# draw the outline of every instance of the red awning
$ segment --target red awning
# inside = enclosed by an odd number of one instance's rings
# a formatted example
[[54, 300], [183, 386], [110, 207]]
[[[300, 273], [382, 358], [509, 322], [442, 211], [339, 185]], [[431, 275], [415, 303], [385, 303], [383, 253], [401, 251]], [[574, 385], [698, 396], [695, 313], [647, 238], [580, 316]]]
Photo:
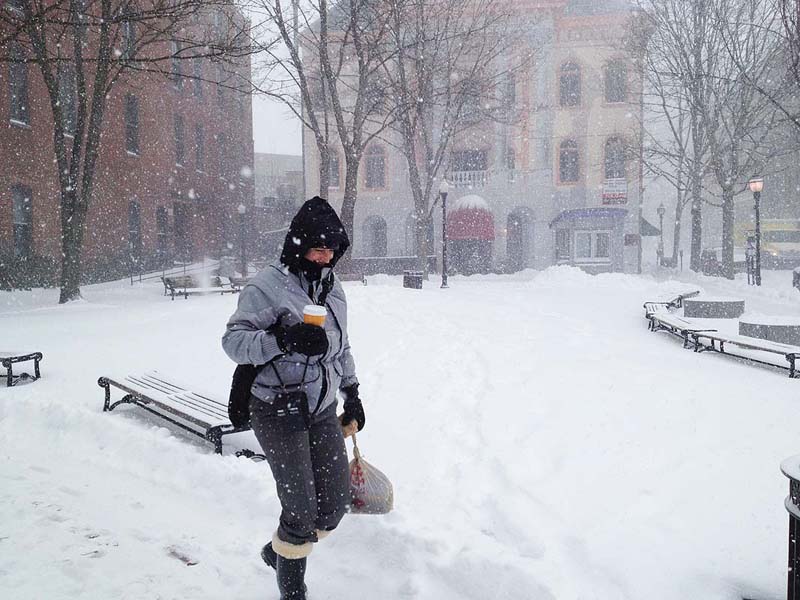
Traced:
[[487, 210], [480, 208], [461, 208], [448, 213], [447, 224], [447, 238], [451, 240], [495, 240], [495, 235], [494, 222], [492, 214]]

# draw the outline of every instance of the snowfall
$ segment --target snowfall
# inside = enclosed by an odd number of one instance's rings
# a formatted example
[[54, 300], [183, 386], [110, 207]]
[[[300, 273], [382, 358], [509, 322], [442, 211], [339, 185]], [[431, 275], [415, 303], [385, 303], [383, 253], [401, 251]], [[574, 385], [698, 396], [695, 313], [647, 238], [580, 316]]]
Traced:
[[[745, 298], [749, 315], [800, 316], [800, 294], [791, 287], [791, 272], [766, 272], [763, 288], [685, 273], [589, 276], [570, 267], [506, 276], [453, 277], [444, 291], [433, 276], [420, 291], [402, 288], [401, 277], [371, 276], [367, 286], [348, 281], [350, 334], [368, 422], [358, 441], [365, 458], [391, 477], [396, 508], [385, 516], [350, 515], [311, 553], [307, 581], [312, 600], [415, 599], [459, 600], [774, 599], [785, 597], [788, 517], [783, 503], [789, 487], [780, 462], [800, 452], [800, 383], [781, 370], [683, 349], [677, 338], [647, 330], [641, 303], [696, 289], [708, 295]], [[210, 446], [129, 405], [105, 414], [98, 377], [156, 369], [226, 401], [233, 367], [219, 341], [238, 298], [229, 294], [169, 300], [158, 280], [133, 284], [126, 281], [83, 287], [84, 300], [59, 307], [55, 290], [0, 292], [0, 349], [43, 351], [42, 380], [0, 390], [0, 597], [8, 600], [97, 599], [278, 599], [274, 576], [258, 555], [275, 528], [279, 509], [268, 464], [234, 456], [237, 448], [259, 449], [251, 432], [227, 437], [222, 458]]]

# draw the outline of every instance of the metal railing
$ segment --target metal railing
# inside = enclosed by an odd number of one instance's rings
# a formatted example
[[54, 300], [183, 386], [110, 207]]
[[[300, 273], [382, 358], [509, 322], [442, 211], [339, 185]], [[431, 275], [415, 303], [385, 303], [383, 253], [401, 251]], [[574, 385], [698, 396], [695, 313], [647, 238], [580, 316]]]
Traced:
[[482, 187], [488, 183], [489, 179], [489, 170], [472, 170], [470, 171], [450, 171], [447, 175], [447, 179], [450, 184], [457, 188]]

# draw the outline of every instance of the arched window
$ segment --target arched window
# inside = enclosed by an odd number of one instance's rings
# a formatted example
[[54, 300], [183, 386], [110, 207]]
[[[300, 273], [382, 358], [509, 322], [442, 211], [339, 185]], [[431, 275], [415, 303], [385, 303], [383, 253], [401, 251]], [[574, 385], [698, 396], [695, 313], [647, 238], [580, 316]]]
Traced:
[[565, 140], [561, 142], [559, 152], [559, 179], [560, 183], [574, 183], [578, 181], [579, 177], [579, 152], [577, 143], [573, 140]]
[[622, 179], [626, 177], [625, 168], [625, 149], [623, 141], [617, 137], [612, 137], [607, 140], [605, 144], [605, 168], [604, 170], [606, 179]]
[[383, 147], [378, 145], [371, 145], [366, 152], [366, 179], [365, 183], [367, 189], [380, 189], [386, 187], [386, 173], [385, 175], [386, 162], [385, 151]]
[[388, 251], [387, 228], [386, 222], [381, 216], [372, 215], [364, 222], [364, 236], [367, 256], [372, 257], [385, 257]]
[[605, 101], [609, 103], [621, 103], [627, 101], [627, 89], [628, 85], [627, 78], [627, 67], [625, 63], [621, 61], [612, 61], [607, 64], [605, 68]]
[[561, 107], [572, 107], [581, 105], [581, 73], [580, 66], [575, 63], [569, 62], [562, 65], [560, 71], [560, 83], [559, 87], [560, 103]]

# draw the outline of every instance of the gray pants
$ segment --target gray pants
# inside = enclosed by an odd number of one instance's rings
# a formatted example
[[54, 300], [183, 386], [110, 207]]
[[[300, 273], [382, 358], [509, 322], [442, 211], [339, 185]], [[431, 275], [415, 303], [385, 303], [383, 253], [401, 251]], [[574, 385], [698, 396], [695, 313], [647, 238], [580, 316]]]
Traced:
[[299, 425], [293, 416], [278, 417], [270, 404], [251, 396], [250, 407], [252, 428], [271, 468], [282, 509], [277, 535], [283, 541], [297, 545], [317, 541], [317, 530], [329, 531], [335, 528], [343, 517], [350, 502], [348, 458], [335, 404], [313, 417], [309, 429]]

